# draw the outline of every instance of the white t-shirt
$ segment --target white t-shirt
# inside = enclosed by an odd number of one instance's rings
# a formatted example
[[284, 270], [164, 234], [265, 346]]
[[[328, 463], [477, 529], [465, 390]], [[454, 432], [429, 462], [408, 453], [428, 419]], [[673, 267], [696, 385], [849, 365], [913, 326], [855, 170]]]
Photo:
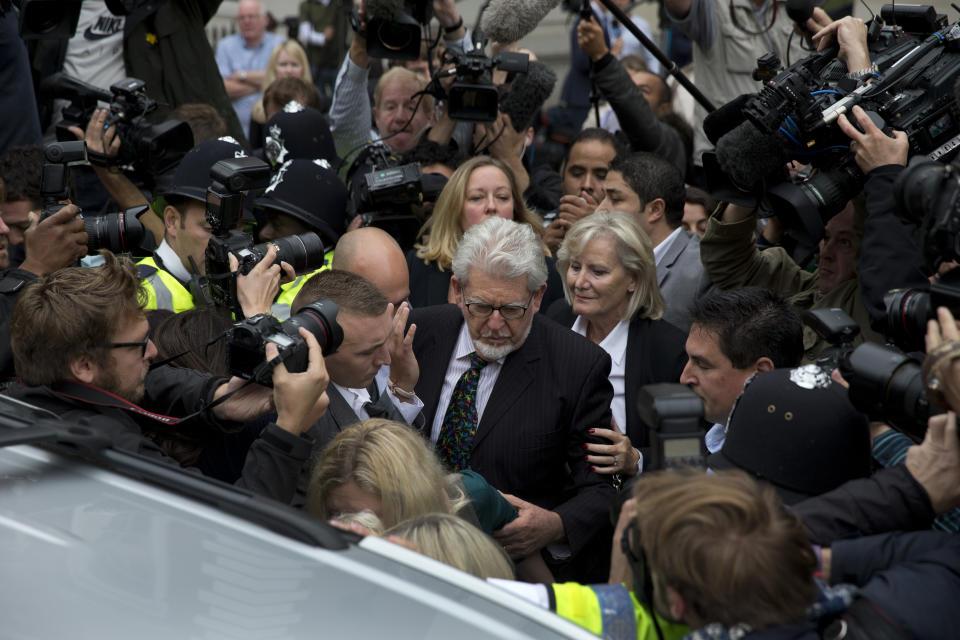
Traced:
[[83, 0], [78, 26], [75, 33], [68, 43], [63, 69], [66, 74], [83, 81], [105, 89], [126, 77], [123, 53], [124, 17], [112, 15], [103, 0]]

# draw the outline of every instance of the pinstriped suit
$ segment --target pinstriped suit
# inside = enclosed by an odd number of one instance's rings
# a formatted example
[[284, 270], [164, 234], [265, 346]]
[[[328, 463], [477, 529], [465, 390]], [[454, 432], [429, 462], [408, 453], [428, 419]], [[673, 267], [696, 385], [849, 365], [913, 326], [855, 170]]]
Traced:
[[[609, 425], [612, 388], [609, 382], [610, 358], [603, 350], [586, 339], [536, 313], [527, 341], [505, 359], [474, 437], [471, 467], [498, 489], [560, 514], [571, 549], [575, 555], [607, 524], [609, 507], [616, 494], [606, 477], [592, 472], [582, 456], [588, 428]], [[447, 409], [436, 405], [463, 320], [462, 312], [455, 304], [414, 309], [409, 320], [417, 325], [413, 348], [421, 369], [416, 391], [424, 403], [425, 425], [432, 425], [436, 412]]]

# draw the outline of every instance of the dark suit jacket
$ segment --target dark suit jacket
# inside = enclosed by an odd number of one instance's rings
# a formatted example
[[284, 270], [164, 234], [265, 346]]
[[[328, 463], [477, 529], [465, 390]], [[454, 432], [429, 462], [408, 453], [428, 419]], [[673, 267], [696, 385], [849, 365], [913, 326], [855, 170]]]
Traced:
[[[523, 345], [505, 359], [474, 437], [471, 468], [498, 489], [560, 514], [570, 547], [575, 555], [609, 522], [609, 507], [616, 494], [607, 477], [591, 472], [581, 445], [588, 440], [588, 428], [609, 425], [612, 390], [608, 379], [611, 359], [601, 348], [536, 313], [529, 336]], [[463, 320], [460, 309], [454, 304], [412, 310], [409, 321], [417, 325], [413, 348], [420, 366], [420, 378], [415, 390], [425, 404], [423, 412], [427, 430], [432, 425], [436, 412], [447, 410], [436, 405]]]
[[709, 288], [709, 280], [704, 271], [700, 258], [699, 237], [695, 234], [682, 229], [679, 235], [674, 241], [656, 268], [658, 284], [666, 304], [663, 319], [684, 331], [689, 331], [690, 325], [688, 311], [695, 300]]
[[[686, 334], [666, 321], [641, 318], [638, 314], [629, 323], [626, 354], [624, 392], [627, 425], [621, 425], [634, 447], [641, 448], [649, 447], [649, 428], [639, 417], [637, 397], [639, 388], [648, 384], [671, 382], [678, 382], [688, 359], [685, 350]], [[577, 317], [566, 300], [559, 300], [547, 310], [547, 316], [566, 327], [572, 327]]]

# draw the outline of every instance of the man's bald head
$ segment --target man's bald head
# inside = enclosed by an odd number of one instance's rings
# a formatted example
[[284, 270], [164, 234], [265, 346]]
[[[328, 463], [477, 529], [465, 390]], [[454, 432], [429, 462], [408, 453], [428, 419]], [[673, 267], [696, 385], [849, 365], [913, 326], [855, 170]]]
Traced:
[[396, 308], [402, 302], [408, 299], [410, 294], [408, 269], [402, 249], [393, 237], [381, 229], [374, 227], [362, 227], [343, 235], [335, 247], [332, 268], [345, 270], [364, 277], [382, 291], [387, 298]]

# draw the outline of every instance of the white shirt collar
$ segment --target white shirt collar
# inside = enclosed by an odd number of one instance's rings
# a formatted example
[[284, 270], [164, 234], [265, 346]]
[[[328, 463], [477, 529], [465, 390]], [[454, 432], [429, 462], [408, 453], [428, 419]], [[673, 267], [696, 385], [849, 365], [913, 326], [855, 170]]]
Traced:
[[655, 265], [659, 265], [665, 255], [673, 243], [680, 234], [682, 227], [678, 226], [676, 229], [655, 247], [653, 248], [653, 252], [655, 261]]
[[157, 248], [155, 253], [158, 255], [163, 263], [163, 268], [179, 280], [183, 282], [190, 282], [191, 276], [183, 264], [180, 258], [166, 240], [165, 238]]
[[[622, 320], [610, 332], [598, 345], [608, 353], [614, 365], [622, 365], [625, 359], [629, 329], [629, 323]], [[572, 328], [573, 331], [581, 335], [586, 336], [587, 324], [587, 320], [581, 316], [577, 316], [576, 320]]]

